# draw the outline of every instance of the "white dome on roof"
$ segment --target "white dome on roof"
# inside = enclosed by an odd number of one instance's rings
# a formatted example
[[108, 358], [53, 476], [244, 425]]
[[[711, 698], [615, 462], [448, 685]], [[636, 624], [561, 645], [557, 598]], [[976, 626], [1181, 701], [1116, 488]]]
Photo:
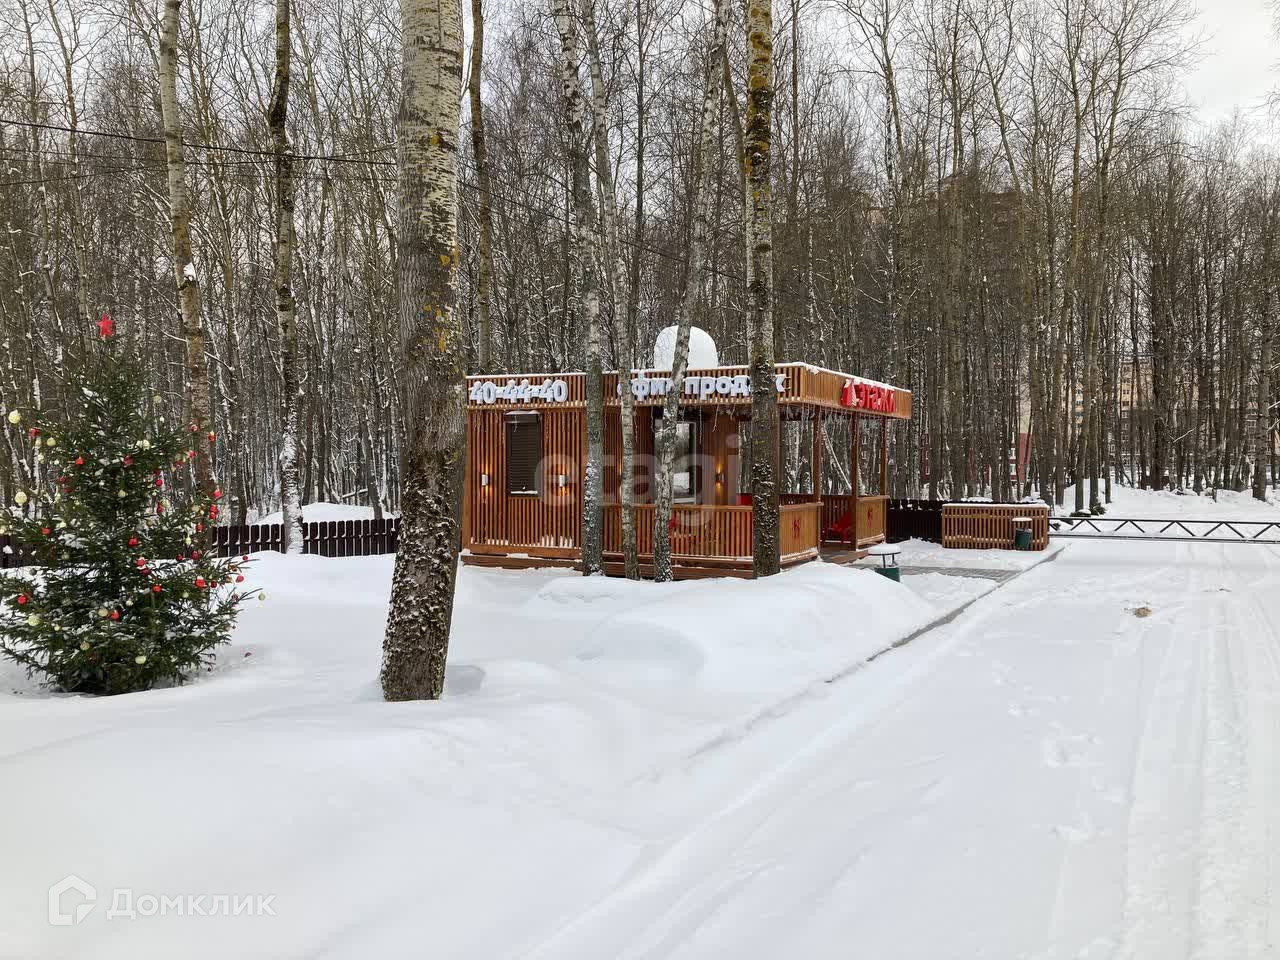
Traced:
[[[718, 353], [714, 340], [705, 330], [692, 325], [690, 329], [688, 356], [688, 369], [710, 368], [719, 366]], [[653, 355], [653, 369], [668, 370], [673, 368], [678, 328], [674, 326], [668, 326], [660, 331], [655, 340]]]

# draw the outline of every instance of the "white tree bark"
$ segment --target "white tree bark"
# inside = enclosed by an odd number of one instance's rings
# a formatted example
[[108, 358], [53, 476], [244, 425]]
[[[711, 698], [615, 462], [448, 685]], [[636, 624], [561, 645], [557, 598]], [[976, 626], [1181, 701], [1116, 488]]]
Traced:
[[562, 97], [565, 114], [568, 160], [572, 176], [573, 215], [570, 225], [570, 262], [577, 274], [574, 280], [581, 295], [575, 299], [581, 309], [587, 336], [585, 355], [587, 447], [582, 508], [582, 541], [583, 571], [586, 576], [603, 574], [603, 409], [598, 280], [593, 259], [587, 250], [587, 239], [595, 230], [595, 212], [590, 193], [587, 154], [589, 131], [579, 71], [577, 24], [569, 0], [554, 0], [554, 13], [560, 40], [560, 58]]
[[751, 441], [751, 471], [753, 514], [753, 573], [758, 577], [773, 575], [780, 571], [778, 464], [779, 415], [774, 379], [772, 215], [771, 165], [772, 105], [774, 94], [772, 0], [749, 0], [747, 14], [748, 52], [747, 103], [745, 135], [748, 186], [751, 197], [750, 235], [749, 309], [752, 320], [750, 362], [752, 388]]
[[670, 532], [672, 513], [672, 479], [676, 426], [687, 365], [691, 320], [701, 290], [710, 225], [712, 192], [710, 188], [711, 160], [719, 135], [718, 111], [722, 82], [721, 65], [726, 38], [729, 8], [728, 0], [716, 0], [700, 119], [699, 142], [693, 173], [694, 202], [686, 283], [680, 302], [670, 390], [665, 397], [656, 443], [658, 462], [655, 479], [654, 544], [654, 579], [664, 582], [672, 579]]
[[283, 429], [279, 461], [282, 514], [282, 536], [284, 549], [287, 554], [302, 554], [303, 533], [298, 464], [298, 428], [301, 387], [298, 368], [298, 337], [295, 299], [292, 290], [292, 266], [294, 243], [294, 181], [287, 134], [288, 101], [291, 69], [290, 0], [276, 0], [275, 37], [275, 70], [273, 91], [268, 113], [268, 124], [271, 134], [275, 181], [275, 232], [276, 240], [274, 274], [276, 312], [281, 341]]
[[457, 564], [461, 467], [464, 455], [463, 334], [456, 309], [458, 252], [457, 219], [457, 159], [462, 80], [462, 17], [459, 0], [401, 0], [402, 88], [398, 130], [399, 170], [398, 296], [400, 313], [402, 406], [406, 437], [401, 456], [404, 479], [401, 531], [383, 650], [381, 683], [388, 700], [439, 698], [443, 693]]
[[165, 144], [171, 225], [173, 267], [186, 347], [186, 398], [195, 454], [196, 483], [210, 497], [216, 488], [212, 458], [212, 422], [204, 327], [201, 306], [201, 293], [193, 260], [190, 227], [191, 210], [186, 178], [186, 167], [177, 95], [177, 52], [181, 0], [164, 0], [159, 49], [159, 84]]
[[606, 88], [603, 75], [593, 0], [582, 0], [581, 6], [589, 53], [589, 69], [592, 85], [592, 124], [596, 174], [604, 233], [603, 259], [611, 265], [609, 274], [615, 336], [619, 357], [619, 368], [621, 441], [620, 498], [622, 543], [625, 575], [630, 580], [640, 576], [634, 509], [634, 401], [631, 387], [633, 354], [627, 322], [628, 275], [619, 237], [617, 201], [608, 136]]

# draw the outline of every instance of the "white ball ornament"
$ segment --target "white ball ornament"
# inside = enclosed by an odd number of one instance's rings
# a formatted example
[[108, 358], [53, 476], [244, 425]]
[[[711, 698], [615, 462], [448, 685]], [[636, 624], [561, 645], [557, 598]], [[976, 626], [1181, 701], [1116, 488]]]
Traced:
[[12, 425], [18, 425], [21, 421], [21, 416], [20, 411], [14, 410], [8, 413], [8, 422]]
[[145, 664], [147, 659], [145, 655], [140, 655], [134, 658], [135, 664], [140, 665]]
[[40, 624], [40, 617], [36, 614], [32, 614], [27, 618], [27, 622], [28, 626], [35, 627]]
[[24, 506], [28, 501], [28, 496], [24, 491], [18, 490], [13, 501], [19, 506]]

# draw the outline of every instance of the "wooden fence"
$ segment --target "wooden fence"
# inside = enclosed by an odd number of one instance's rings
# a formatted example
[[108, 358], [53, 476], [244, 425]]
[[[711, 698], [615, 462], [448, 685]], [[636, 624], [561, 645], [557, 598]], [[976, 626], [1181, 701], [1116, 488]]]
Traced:
[[[399, 518], [386, 518], [304, 523], [303, 553], [332, 557], [365, 556], [395, 553], [398, 546], [400, 523]], [[280, 524], [216, 526], [212, 530], [212, 544], [219, 556], [225, 557], [272, 550], [282, 551], [282, 532]]]
[[891, 499], [888, 504], [887, 525], [887, 538], [889, 542], [899, 542], [911, 539], [916, 539], [936, 543], [942, 543], [942, 515], [945, 501], [916, 499]]
[[991, 549], [1013, 549], [1015, 518], [1029, 518], [1032, 531], [1032, 550], [1043, 550], [1048, 546], [1049, 524], [1049, 509], [1046, 505], [977, 503], [956, 503], [944, 505], [942, 513], [943, 546], [949, 548]]

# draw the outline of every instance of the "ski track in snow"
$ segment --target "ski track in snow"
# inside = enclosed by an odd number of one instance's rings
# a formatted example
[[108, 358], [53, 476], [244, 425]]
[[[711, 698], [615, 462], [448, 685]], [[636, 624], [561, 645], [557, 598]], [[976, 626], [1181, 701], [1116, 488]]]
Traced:
[[755, 749], [716, 758], [694, 777], [740, 784], [718, 807], [685, 811], [684, 828], [651, 840], [647, 852], [612, 889], [520, 957], [712, 958], [717, 957], [1034, 958], [1038, 960], [1248, 960], [1280, 957], [1280, 906], [1275, 901], [1280, 821], [1280, 553], [1271, 547], [1179, 545], [1077, 545], [1066, 557], [985, 598], [956, 622], [835, 685], [821, 702], [805, 704], [753, 735]]

